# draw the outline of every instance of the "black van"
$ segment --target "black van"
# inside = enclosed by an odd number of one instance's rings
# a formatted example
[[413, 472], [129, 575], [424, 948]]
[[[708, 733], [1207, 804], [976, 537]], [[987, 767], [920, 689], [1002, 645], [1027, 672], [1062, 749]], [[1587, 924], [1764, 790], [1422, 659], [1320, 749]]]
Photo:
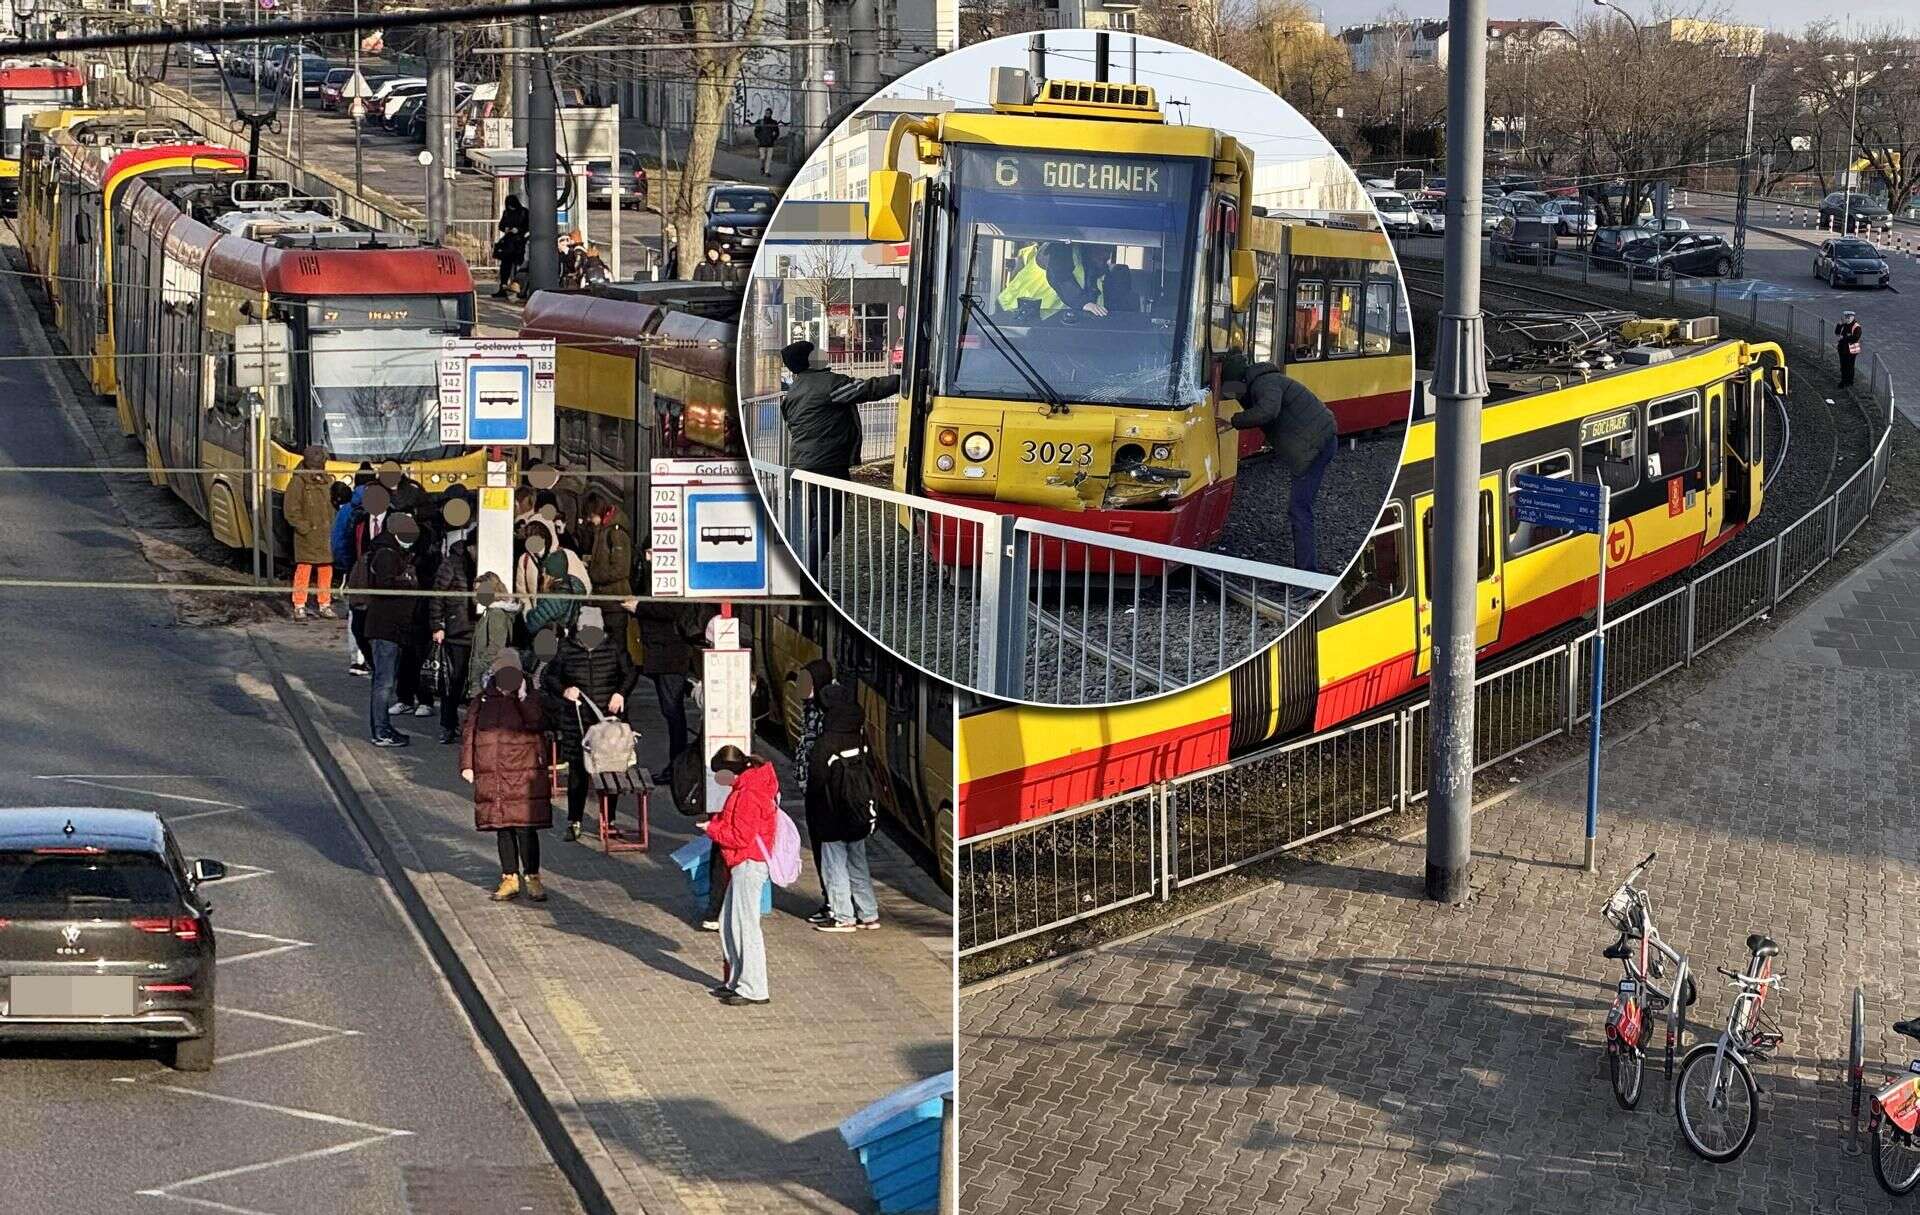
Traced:
[[1490, 254], [1495, 261], [1544, 263], [1551, 266], [1557, 261], [1558, 231], [1555, 221], [1539, 217], [1507, 216], [1500, 221], [1490, 237]]

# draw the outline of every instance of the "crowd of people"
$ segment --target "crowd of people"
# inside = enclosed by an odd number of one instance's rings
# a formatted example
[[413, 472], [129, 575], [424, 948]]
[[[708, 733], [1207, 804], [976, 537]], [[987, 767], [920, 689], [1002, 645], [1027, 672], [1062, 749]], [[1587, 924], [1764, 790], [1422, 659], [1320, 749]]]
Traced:
[[[593, 782], [589, 734], [598, 721], [625, 721], [643, 685], [650, 686], [667, 729], [665, 763], [652, 779], [710, 837], [717, 860], [700, 926], [721, 934], [727, 971], [714, 993], [730, 1004], [761, 1004], [770, 999], [759, 911], [780, 803], [779, 772], [764, 756], [723, 747], [708, 760], [701, 740], [703, 649], [712, 644], [712, 607], [636, 596], [648, 579], [626, 510], [603, 492], [589, 490], [570, 513], [554, 490], [521, 489], [516, 498], [511, 579], [477, 571], [477, 519], [471, 494], [457, 485], [436, 498], [394, 465], [361, 466], [348, 486], [328, 472], [326, 450], [313, 446], [289, 480], [282, 509], [293, 537], [295, 621], [336, 620], [334, 575], [342, 570], [349, 672], [370, 679], [367, 722], [372, 745], [399, 749], [414, 741], [396, 722], [437, 718], [440, 744], [458, 748], [460, 773], [473, 790], [476, 829], [495, 834], [501, 874], [493, 900], [544, 902], [540, 835], [554, 825], [553, 804], [564, 789], [565, 839], [579, 840], [591, 798], [618, 799]], [[822, 659], [791, 676], [804, 708], [794, 765], [821, 888], [810, 922], [823, 933], [877, 928], [879, 916], [865, 845], [876, 827], [880, 779], [857, 695]], [[772, 692], [755, 685], [756, 724], [772, 717]], [[726, 795], [718, 808], [705, 805], [708, 774]]]

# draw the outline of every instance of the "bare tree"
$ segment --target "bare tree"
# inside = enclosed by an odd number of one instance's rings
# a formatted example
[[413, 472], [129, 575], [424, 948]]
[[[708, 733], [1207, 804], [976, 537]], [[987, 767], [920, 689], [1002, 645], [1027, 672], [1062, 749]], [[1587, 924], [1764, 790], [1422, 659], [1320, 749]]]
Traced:
[[694, 105], [689, 144], [670, 206], [668, 221], [677, 224], [680, 266], [695, 266], [704, 254], [700, 244], [704, 223], [704, 194], [711, 177], [716, 148], [728, 122], [728, 106], [751, 47], [745, 45], [759, 36], [766, 18], [767, 0], [728, 0], [724, 3], [690, 3], [679, 10], [682, 35], [691, 43], [712, 43], [688, 52], [694, 89]]

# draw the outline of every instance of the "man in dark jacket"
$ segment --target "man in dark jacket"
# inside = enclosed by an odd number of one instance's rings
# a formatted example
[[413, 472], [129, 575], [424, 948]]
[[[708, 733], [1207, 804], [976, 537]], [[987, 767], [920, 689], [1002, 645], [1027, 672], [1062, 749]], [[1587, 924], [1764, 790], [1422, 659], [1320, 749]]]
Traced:
[[[631, 526], [626, 513], [618, 504], [599, 497], [588, 499], [588, 521], [591, 525], [591, 547], [585, 563], [593, 594], [625, 600], [632, 597], [633, 548]], [[627, 644], [629, 614], [623, 605], [615, 603], [601, 603], [606, 630], [622, 648]]]
[[474, 632], [474, 614], [469, 600], [458, 596], [472, 593], [477, 562], [471, 546], [464, 537], [450, 543], [435, 571], [431, 588], [439, 594], [429, 599], [427, 607], [431, 641], [443, 646], [447, 693], [440, 698], [441, 744], [452, 745], [461, 741], [458, 711], [467, 682]]
[[[861, 380], [835, 372], [816, 360], [815, 344], [802, 340], [782, 348], [781, 359], [792, 378], [782, 397], [780, 409], [788, 440], [788, 465], [793, 468], [847, 481], [861, 452], [862, 432], [859, 406], [895, 395], [899, 392], [900, 376], [892, 375]], [[814, 523], [807, 560], [811, 569], [819, 570], [839, 530], [843, 503], [839, 495], [809, 490]]]
[[752, 128], [758, 150], [763, 177], [770, 177], [772, 157], [780, 138], [781, 131], [779, 122], [775, 118], [772, 110], [769, 106]]
[[825, 690], [834, 685], [834, 668], [825, 658], [815, 658], [788, 676], [801, 700], [801, 723], [794, 751], [796, 785], [803, 794], [804, 815], [808, 839], [822, 887], [822, 903], [808, 919], [817, 926], [833, 920], [826, 885], [822, 844], [827, 833], [827, 808], [824, 781], [816, 780], [813, 759], [816, 747], [827, 730]]
[[542, 687], [548, 698], [548, 720], [555, 727], [559, 740], [559, 757], [568, 764], [568, 840], [578, 840], [591, 783], [584, 762], [583, 740], [587, 727], [604, 717], [622, 716], [637, 678], [624, 644], [616, 644], [606, 633], [599, 608], [582, 608], [574, 635], [561, 641], [558, 651], [543, 673]]
[[[413, 632], [416, 595], [379, 594], [371, 597], [366, 610], [365, 632], [373, 652], [373, 674], [370, 704], [370, 736], [376, 746], [391, 747], [408, 746], [411, 738], [392, 729], [389, 707], [396, 690], [403, 647]], [[421, 534], [417, 522], [408, 514], [391, 512], [367, 553], [367, 583], [370, 590], [385, 592], [405, 592], [419, 589], [413, 550]]]
[[688, 748], [690, 734], [686, 702], [695, 658], [693, 640], [704, 628], [703, 610], [692, 606], [652, 600], [634, 602], [633, 614], [642, 647], [641, 673], [648, 677], [655, 688], [658, 705], [667, 725], [669, 754], [667, 766], [656, 776], [656, 784], [668, 784], [675, 763]]
[[1221, 361], [1222, 395], [1238, 399], [1245, 407], [1229, 419], [1236, 430], [1259, 428], [1264, 432], [1268, 445], [1286, 461], [1291, 474], [1289, 516], [1293, 537], [1293, 565], [1300, 569], [1321, 573], [1315, 543], [1313, 513], [1318, 490], [1337, 448], [1337, 423], [1331, 411], [1309, 388], [1265, 362], [1250, 364], [1243, 355], [1231, 353]]

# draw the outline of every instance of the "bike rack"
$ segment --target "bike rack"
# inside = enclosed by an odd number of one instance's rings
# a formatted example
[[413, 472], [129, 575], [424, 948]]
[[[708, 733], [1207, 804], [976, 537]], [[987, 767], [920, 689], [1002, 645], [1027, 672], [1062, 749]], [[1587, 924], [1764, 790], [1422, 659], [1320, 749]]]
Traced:
[[1676, 1101], [1674, 1082], [1674, 1067], [1676, 1050], [1683, 1046], [1686, 1019], [1685, 1004], [1686, 985], [1690, 977], [1690, 964], [1683, 957], [1677, 970], [1668, 1009], [1665, 1054], [1666, 1096], [1669, 1112], [1673, 1111]]
[[1847, 1156], [1859, 1156], [1863, 1150], [1859, 1137], [1864, 1069], [1865, 1009], [1863, 988], [1856, 984], [1852, 997], [1851, 1022], [1848, 1068], [1848, 1080], [1851, 1093], [1850, 1125], [1843, 1150]]

